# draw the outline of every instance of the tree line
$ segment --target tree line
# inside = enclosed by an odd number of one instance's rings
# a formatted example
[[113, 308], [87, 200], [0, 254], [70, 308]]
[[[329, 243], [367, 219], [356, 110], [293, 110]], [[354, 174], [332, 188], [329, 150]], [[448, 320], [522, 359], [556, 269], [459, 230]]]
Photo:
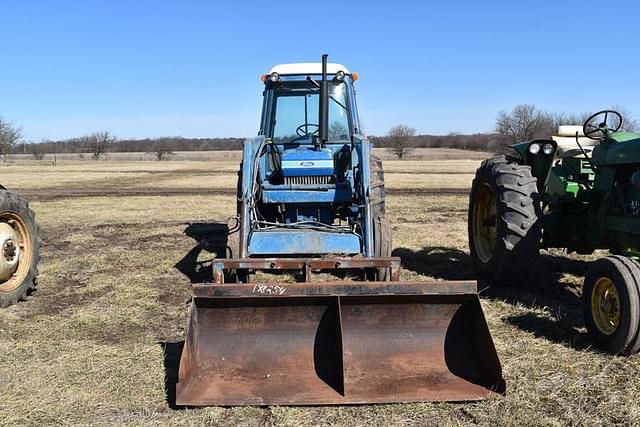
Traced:
[[[582, 124], [591, 113], [560, 113], [548, 112], [530, 104], [523, 104], [515, 107], [510, 111], [500, 111], [496, 117], [493, 131], [485, 133], [465, 134], [451, 133], [447, 135], [419, 135], [414, 128], [407, 125], [396, 125], [385, 136], [369, 136], [375, 147], [388, 149], [400, 159], [404, 159], [414, 148], [452, 148], [479, 151], [499, 152], [507, 145], [517, 142], [540, 138], [549, 138], [556, 133], [560, 124]], [[176, 151], [207, 151], [238, 150], [242, 149], [243, 138], [200, 138], [168, 137], [137, 139], [119, 139], [108, 131], [97, 131], [81, 137], [58, 141], [46, 140], [36, 143], [22, 140], [21, 129], [0, 117], [0, 155], [13, 154], [31, 154], [37, 159], [42, 159], [46, 154], [65, 153], [88, 153], [95, 159], [99, 159], [106, 152], [141, 152], [154, 153], [158, 160], [163, 160]], [[623, 130], [635, 132], [640, 132], [640, 123], [623, 107], [615, 106], [611, 108], [619, 111], [624, 118]]]
[[[96, 132], [84, 137], [59, 141], [45, 140], [38, 143], [28, 142], [17, 143], [6, 153], [13, 154], [31, 154], [37, 159], [42, 159], [46, 154], [61, 153], [86, 153], [97, 159], [107, 152], [142, 152], [153, 153], [161, 161], [177, 151], [211, 151], [238, 150], [242, 149], [243, 138], [192, 138], [174, 137], [152, 138], [136, 140], [125, 139], [121, 140], [114, 137], [108, 132]], [[490, 142], [499, 136], [492, 134], [474, 134], [468, 135], [452, 133], [448, 135], [412, 135], [408, 141], [402, 141], [401, 149], [396, 142], [397, 136], [370, 136], [369, 138], [375, 147], [387, 148], [398, 154], [399, 150], [404, 154], [408, 154], [412, 148], [454, 148], [479, 151], [485, 151]]]
[[[0, 145], [0, 154], [29, 154], [39, 161], [48, 154], [61, 153], [87, 153], [96, 160], [102, 157], [106, 152], [140, 152], [153, 153], [158, 160], [164, 160], [177, 151], [211, 151], [238, 150], [242, 149], [243, 138], [196, 138], [170, 137], [135, 139], [119, 139], [109, 132], [103, 131], [98, 131], [82, 137], [56, 141], [52, 140], [43, 140], [37, 143], [21, 140], [19, 136], [7, 138], [7, 142]], [[375, 147], [391, 149], [400, 159], [414, 148], [442, 147], [481, 151], [485, 151], [490, 143], [499, 136], [492, 134], [474, 134], [468, 135], [452, 133], [448, 135], [416, 135], [415, 131], [407, 137], [402, 133], [405, 129], [399, 132], [391, 132], [386, 136], [369, 136]], [[14, 135], [19, 133], [19, 129], [13, 128]], [[0, 123], [4, 123], [0, 117]]]
[[96, 160], [106, 153], [111, 152], [140, 152], [153, 153], [158, 160], [164, 160], [176, 151], [209, 151], [238, 150], [242, 149], [243, 138], [198, 138], [168, 137], [137, 139], [119, 139], [108, 131], [98, 131], [82, 137], [56, 141], [50, 140], [44, 140], [38, 143], [23, 141], [17, 141], [1, 154], [31, 154], [36, 159], [42, 159], [46, 154], [63, 153], [88, 153]]

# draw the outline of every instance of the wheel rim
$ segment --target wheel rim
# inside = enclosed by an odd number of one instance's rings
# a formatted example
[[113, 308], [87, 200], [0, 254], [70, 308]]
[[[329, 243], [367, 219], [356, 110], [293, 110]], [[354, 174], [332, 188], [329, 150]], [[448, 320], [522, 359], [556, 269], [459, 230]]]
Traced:
[[496, 243], [497, 229], [497, 213], [495, 193], [492, 187], [489, 184], [485, 183], [478, 188], [476, 195], [476, 200], [473, 212], [473, 228], [474, 246], [477, 257], [483, 263], [487, 263], [493, 258]]
[[33, 249], [31, 243], [31, 235], [27, 225], [20, 215], [10, 212], [0, 213], [0, 293], [12, 292], [23, 283], [29, 271], [33, 255]]
[[603, 277], [597, 280], [592, 292], [591, 301], [592, 317], [597, 328], [605, 335], [611, 335], [616, 331], [620, 324], [620, 300], [618, 292], [612, 280], [607, 277]]

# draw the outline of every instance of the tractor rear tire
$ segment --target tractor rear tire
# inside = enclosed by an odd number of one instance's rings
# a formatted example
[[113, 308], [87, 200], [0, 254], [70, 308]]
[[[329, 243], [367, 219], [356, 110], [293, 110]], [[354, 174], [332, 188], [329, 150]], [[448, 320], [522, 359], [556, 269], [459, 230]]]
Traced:
[[[384, 176], [382, 162], [378, 157], [370, 156], [370, 187], [371, 213], [373, 220], [374, 254], [377, 257], [391, 257], [393, 247], [392, 246], [391, 228], [385, 217], [385, 199]], [[383, 281], [388, 279], [390, 272], [388, 268], [379, 268], [377, 271], [377, 280]]]
[[513, 283], [515, 279], [522, 279], [527, 269], [522, 267], [538, 257], [541, 237], [541, 230], [538, 220], [541, 214], [536, 178], [532, 175], [530, 167], [507, 160], [503, 155], [492, 159], [485, 160], [477, 170], [471, 191], [468, 214], [468, 231], [470, 250], [473, 267], [480, 278], [493, 284], [504, 285]]
[[8, 306], [26, 298], [28, 291], [36, 287], [37, 267], [40, 256], [40, 241], [39, 232], [34, 213], [29, 207], [28, 202], [23, 198], [14, 193], [0, 188], [0, 307]]
[[[639, 301], [640, 303], [640, 263], [632, 258], [625, 257], [621, 257], [622, 259], [631, 270], [636, 282], [638, 289]], [[639, 323], [638, 330], [636, 333], [636, 335], [627, 348], [622, 354], [631, 355], [640, 352], [640, 315], [639, 317]]]
[[636, 351], [640, 321], [640, 269], [623, 256], [608, 256], [594, 262], [587, 272], [583, 285], [582, 296], [585, 324], [589, 333], [597, 347], [612, 354], [629, 355]]

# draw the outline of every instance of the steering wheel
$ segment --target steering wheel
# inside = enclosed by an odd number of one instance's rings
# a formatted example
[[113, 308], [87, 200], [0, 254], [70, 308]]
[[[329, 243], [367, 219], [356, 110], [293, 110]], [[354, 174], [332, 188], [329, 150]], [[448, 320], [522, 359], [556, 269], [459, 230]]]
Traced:
[[[319, 124], [308, 123], [307, 124], [303, 124], [297, 127], [296, 130], [296, 134], [300, 136], [300, 137], [304, 137], [309, 135], [314, 136], [314, 135], [318, 135], [319, 131]], [[309, 132], [309, 127], [313, 127], [316, 129], [312, 132]]]
[[595, 140], [600, 140], [606, 137], [610, 133], [616, 132], [621, 128], [623, 121], [621, 114], [613, 110], [602, 110], [590, 116], [585, 122], [583, 126], [583, 132], [586, 137]]

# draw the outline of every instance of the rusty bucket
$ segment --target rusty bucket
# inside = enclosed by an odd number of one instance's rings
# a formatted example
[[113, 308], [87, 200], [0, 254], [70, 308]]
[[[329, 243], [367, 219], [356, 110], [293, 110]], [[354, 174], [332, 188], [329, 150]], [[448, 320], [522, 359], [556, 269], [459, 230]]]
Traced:
[[177, 405], [298, 405], [353, 404], [395, 402], [480, 400], [504, 392], [505, 386], [498, 357], [481, 308], [474, 282], [335, 282], [329, 283], [195, 285], [188, 335], [180, 363]]

